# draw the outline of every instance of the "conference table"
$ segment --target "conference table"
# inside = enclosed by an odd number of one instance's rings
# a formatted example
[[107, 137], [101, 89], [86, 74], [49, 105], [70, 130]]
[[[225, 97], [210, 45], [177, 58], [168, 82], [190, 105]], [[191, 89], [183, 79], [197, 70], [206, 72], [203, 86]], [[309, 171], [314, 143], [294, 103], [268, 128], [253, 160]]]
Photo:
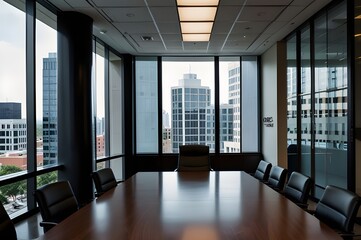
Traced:
[[125, 181], [88, 204], [43, 235], [40, 239], [150, 239], [209, 240], [242, 239], [248, 240], [257, 239], [273, 239], [277, 240], [304, 239], [320, 240], [341, 239], [337, 233], [314, 217], [274, 190], [245, 172], [216, 171], [212, 172], [139, 172]]

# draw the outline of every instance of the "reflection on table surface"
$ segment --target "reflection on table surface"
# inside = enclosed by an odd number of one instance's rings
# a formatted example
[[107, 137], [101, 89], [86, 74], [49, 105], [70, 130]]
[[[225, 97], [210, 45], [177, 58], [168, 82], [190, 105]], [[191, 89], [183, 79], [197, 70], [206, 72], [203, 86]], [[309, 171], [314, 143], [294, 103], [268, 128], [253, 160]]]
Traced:
[[334, 231], [281, 195], [244, 172], [140, 172], [115, 188], [94, 201], [64, 221], [45, 235], [43, 239], [68, 239], [76, 237], [87, 239], [205, 239], [329, 239], [341, 239]]

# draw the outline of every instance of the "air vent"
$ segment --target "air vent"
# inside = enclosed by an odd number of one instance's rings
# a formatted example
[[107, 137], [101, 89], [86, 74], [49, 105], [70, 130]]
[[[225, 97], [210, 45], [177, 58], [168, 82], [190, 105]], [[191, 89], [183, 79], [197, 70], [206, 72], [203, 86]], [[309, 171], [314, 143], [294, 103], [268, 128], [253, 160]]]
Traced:
[[141, 36], [141, 39], [144, 41], [153, 41], [154, 40], [153, 37], [149, 36]]

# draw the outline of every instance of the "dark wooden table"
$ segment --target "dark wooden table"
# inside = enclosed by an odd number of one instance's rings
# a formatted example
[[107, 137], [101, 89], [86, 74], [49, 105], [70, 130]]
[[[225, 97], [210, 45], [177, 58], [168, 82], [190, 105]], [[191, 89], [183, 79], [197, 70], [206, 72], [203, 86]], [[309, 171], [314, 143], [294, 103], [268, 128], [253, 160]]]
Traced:
[[155, 239], [208, 240], [243, 239], [247, 240], [258, 239], [273, 239], [277, 240], [304, 239], [320, 240], [341, 239], [334, 231], [281, 195], [244, 172], [153, 172], [145, 173], [140, 172], [81, 209], [45, 234], [41, 239]]

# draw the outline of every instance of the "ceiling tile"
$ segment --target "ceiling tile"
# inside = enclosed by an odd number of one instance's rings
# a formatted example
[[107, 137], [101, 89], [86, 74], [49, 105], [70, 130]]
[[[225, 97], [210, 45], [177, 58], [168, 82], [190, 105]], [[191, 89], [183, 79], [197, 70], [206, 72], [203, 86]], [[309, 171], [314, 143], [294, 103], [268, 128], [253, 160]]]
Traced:
[[167, 42], [168, 41], [182, 41], [181, 35], [179, 34], [162, 34], [162, 36], [163, 40]]
[[130, 34], [139, 33], [143, 33], [147, 34], [152, 33], [157, 33], [157, 31], [153, 23], [154, 22], [145, 22], [141, 23], [114, 23], [114, 24], [120, 32], [126, 32]]
[[294, 6], [306, 6], [315, 1], [316, 0], [295, 0], [289, 5]]
[[228, 22], [218, 21], [219, 22], [215, 22], [213, 27], [212, 32], [214, 34], [228, 34], [229, 30], [230, 31], [233, 24], [233, 22], [229, 22], [228, 20]]
[[238, 14], [242, 7], [240, 6], [220, 6], [217, 11], [216, 17], [216, 21], [232, 21], [232, 22], [236, 20]]
[[232, 0], [221, 0], [219, 3], [220, 6], [225, 6], [229, 5], [236, 6], [240, 6], [245, 5], [243, 4], [247, 1], [245, 0], [236, 0], [238, 1]]
[[281, 13], [277, 19], [277, 21], [290, 21], [298, 15], [304, 8], [303, 6], [289, 6]]
[[246, 4], [246, 6], [255, 5], [275, 6], [285, 6], [290, 4], [293, 0], [271, 0], [273, 1], [267, 0], [248, 0]]
[[[93, 2], [96, 7], [124, 7], [141, 6], [145, 6], [144, 0], [120, 0], [122, 1], [116, 0], [90, 0], [88, 1]], [[72, 1], [76, 1], [78, 0], [74, 0]]]
[[237, 22], [234, 27], [232, 31], [232, 34], [237, 34], [235, 33], [242, 34], [250, 34], [259, 33], [263, 32], [266, 28], [268, 26], [269, 22], [265, 21], [255, 22], [250, 21], [246, 21], [244, 22]]
[[146, 0], [148, 4], [148, 6], [171, 6], [176, 7], [176, 1], [174, 0]]
[[154, 18], [156, 22], [178, 22], [178, 16], [177, 9], [174, 7], [151, 7], [150, 9]]
[[268, 29], [265, 29], [264, 33], [269, 34], [273, 34], [277, 32], [281, 29], [286, 26], [288, 22], [280, 22], [276, 21], [278, 22], [274, 22], [270, 24], [267, 28]]
[[152, 21], [152, 19], [149, 13], [147, 8], [143, 7], [140, 7], [136, 8], [104, 8], [102, 9], [113, 22], [141, 22]]
[[257, 7], [252, 6], [248, 7], [245, 7], [242, 12], [238, 20], [239, 21], [252, 21], [250, 22], [257, 21], [271, 21], [276, 19], [276, 18], [279, 14], [284, 8], [284, 7], [267, 6]]
[[161, 34], [180, 34], [180, 27], [178, 22], [158, 22], [157, 25]]

